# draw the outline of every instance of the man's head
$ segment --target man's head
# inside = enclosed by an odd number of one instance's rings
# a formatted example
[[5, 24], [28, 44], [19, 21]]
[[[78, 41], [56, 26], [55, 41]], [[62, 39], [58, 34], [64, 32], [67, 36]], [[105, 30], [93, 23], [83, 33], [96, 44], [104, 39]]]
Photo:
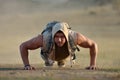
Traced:
[[66, 43], [64, 42], [68, 41], [68, 27], [69, 27], [67, 23], [63, 22], [62, 22], [55, 24], [52, 30], [52, 38], [55, 40], [53, 40], [57, 45], [57, 46], [61, 47]]
[[65, 36], [63, 32], [61, 31], [60, 31], [56, 32], [56, 34], [54, 36], [54, 41], [58, 47], [62, 47], [66, 42], [67, 41]]

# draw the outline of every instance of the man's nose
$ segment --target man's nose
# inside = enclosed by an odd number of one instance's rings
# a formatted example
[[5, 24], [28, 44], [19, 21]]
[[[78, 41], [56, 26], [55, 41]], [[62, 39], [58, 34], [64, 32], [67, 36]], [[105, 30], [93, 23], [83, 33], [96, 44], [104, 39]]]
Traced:
[[61, 38], [58, 38], [58, 41], [61, 42]]

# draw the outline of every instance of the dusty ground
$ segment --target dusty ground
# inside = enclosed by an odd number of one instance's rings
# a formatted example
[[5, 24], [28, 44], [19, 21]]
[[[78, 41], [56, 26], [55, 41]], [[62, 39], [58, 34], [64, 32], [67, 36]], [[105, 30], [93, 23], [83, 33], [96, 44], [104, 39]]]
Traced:
[[7, 65], [7, 68], [4, 64], [4, 66], [0, 66], [0, 80], [17, 80], [15, 79], [20, 80], [27, 80], [25, 79], [30, 80], [40, 80], [38, 79], [45, 80], [67, 80], [65, 79], [72, 80], [119, 80], [120, 78], [120, 70], [115, 69], [117, 70], [104, 69], [94, 70], [96, 71], [81, 69], [77, 67], [70, 68], [70, 67], [63, 68], [59, 68], [55, 67], [49, 68], [40, 67], [35, 70], [31, 71], [26, 71], [21, 68], [22, 67], [15, 66], [11, 65], [13, 66]]
[[[0, 46], [0, 80], [34, 80], [64, 80], [68, 79], [69, 80], [120, 80], [120, 59], [119, 55], [120, 39], [120, 14], [109, 5], [103, 6], [98, 6], [92, 7], [82, 8], [77, 4], [69, 3], [73, 6], [65, 5], [65, 3], [62, 7], [61, 4], [56, 6], [55, 4], [51, 6], [50, 4], [46, 6], [47, 5], [37, 3], [27, 2], [22, 0], [19, 2], [10, 2], [6, 0], [7, 4], [6, 2], [4, 6], [3, 7], [2, 2], [0, 3], [2, 7], [0, 9], [0, 35], [1, 39]], [[38, 69], [34, 71], [26, 71], [22, 70], [23, 67], [19, 52], [19, 46], [22, 42], [27, 40], [39, 34], [47, 23], [54, 20], [56, 20], [68, 22], [72, 29], [77, 31], [94, 40], [98, 43], [99, 49], [99, 51], [97, 61], [97, 66], [101, 69], [94, 71], [85, 70], [84, 68], [88, 66], [89, 64], [89, 50], [81, 48], [80, 47], [81, 51], [76, 53], [77, 57], [76, 64], [71, 68], [70, 69], [69, 65], [65, 68], [57, 68], [56, 66], [52, 68], [44, 68], [43, 65], [43, 60], [40, 58], [39, 53], [40, 50], [38, 49], [34, 51], [30, 51], [30, 56], [29, 56], [31, 64], [36, 65], [34, 66]], [[44, 3], [47, 4], [49, 3]], [[71, 7], [74, 6], [76, 7]]]

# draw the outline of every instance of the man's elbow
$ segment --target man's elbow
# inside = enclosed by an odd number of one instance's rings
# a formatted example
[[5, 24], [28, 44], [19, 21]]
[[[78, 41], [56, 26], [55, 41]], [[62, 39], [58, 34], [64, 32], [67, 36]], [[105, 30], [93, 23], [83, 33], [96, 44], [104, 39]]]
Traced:
[[96, 42], [92, 43], [95, 45], [93, 46], [97, 48], [98, 46]]
[[25, 43], [21, 43], [19, 47], [20, 51], [21, 52], [26, 49], [27, 49]]
[[91, 47], [93, 49], [94, 49], [97, 54], [98, 50], [98, 44], [95, 42], [94, 41]]

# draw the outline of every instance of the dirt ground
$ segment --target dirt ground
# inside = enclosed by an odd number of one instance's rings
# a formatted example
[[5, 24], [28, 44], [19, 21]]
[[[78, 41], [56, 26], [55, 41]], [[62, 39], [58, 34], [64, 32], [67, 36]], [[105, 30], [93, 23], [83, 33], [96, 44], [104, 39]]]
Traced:
[[23, 68], [22, 67], [18, 67], [22, 65], [17, 66], [19, 65], [15, 66], [16, 65], [3, 65], [5, 66], [0, 66], [0, 80], [40, 80], [38, 79], [43, 80], [67, 80], [65, 79], [72, 80], [119, 80], [120, 78], [120, 70], [116, 70], [118, 69], [114, 70], [106, 69], [90, 70], [86, 70], [81, 68], [75, 67], [70, 68], [70, 67], [63, 68], [53, 67], [38, 67], [38, 65], [35, 67], [37, 67], [36, 70], [26, 71], [28, 70], [23, 70]]
[[[116, 10], [113, 9], [111, 5], [99, 6], [95, 6], [83, 7], [79, 6], [79, 3], [75, 2], [77, 3], [70, 2], [66, 8], [66, 4], [61, 3], [56, 5], [56, 3], [46, 3], [46, 2], [43, 4], [35, 2], [31, 0], [24, 0], [16, 1], [2, 0], [0, 9], [0, 35], [1, 39], [0, 44], [0, 80], [68, 80], [120, 80], [120, 59], [119, 55], [120, 39], [120, 13]], [[73, 30], [75, 30], [96, 41], [99, 47], [99, 51], [97, 61], [97, 65], [100, 69], [94, 71], [90, 70], [85, 70], [85, 69], [89, 64], [89, 50], [87, 49], [80, 48], [81, 51], [76, 53], [77, 57], [76, 63], [72, 68], [68, 65], [67, 67], [63, 68], [58, 68], [57, 66], [50, 68], [45, 68], [43, 64], [43, 60], [41, 59], [39, 54], [40, 50], [38, 49], [34, 51], [30, 51], [30, 55], [29, 56], [31, 64], [35, 65], [36, 69], [35, 71], [27, 71], [23, 70], [23, 66], [19, 51], [19, 46], [22, 42], [27, 40], [39, 34], [40, 34], [44, 27], [48, 22], [53, 21], [53, 20], [64, 21], [69, 23]], [[64, 0], [67, 1], [69, 0]], [[63, 4], [62, 6], [60, 5]]]

